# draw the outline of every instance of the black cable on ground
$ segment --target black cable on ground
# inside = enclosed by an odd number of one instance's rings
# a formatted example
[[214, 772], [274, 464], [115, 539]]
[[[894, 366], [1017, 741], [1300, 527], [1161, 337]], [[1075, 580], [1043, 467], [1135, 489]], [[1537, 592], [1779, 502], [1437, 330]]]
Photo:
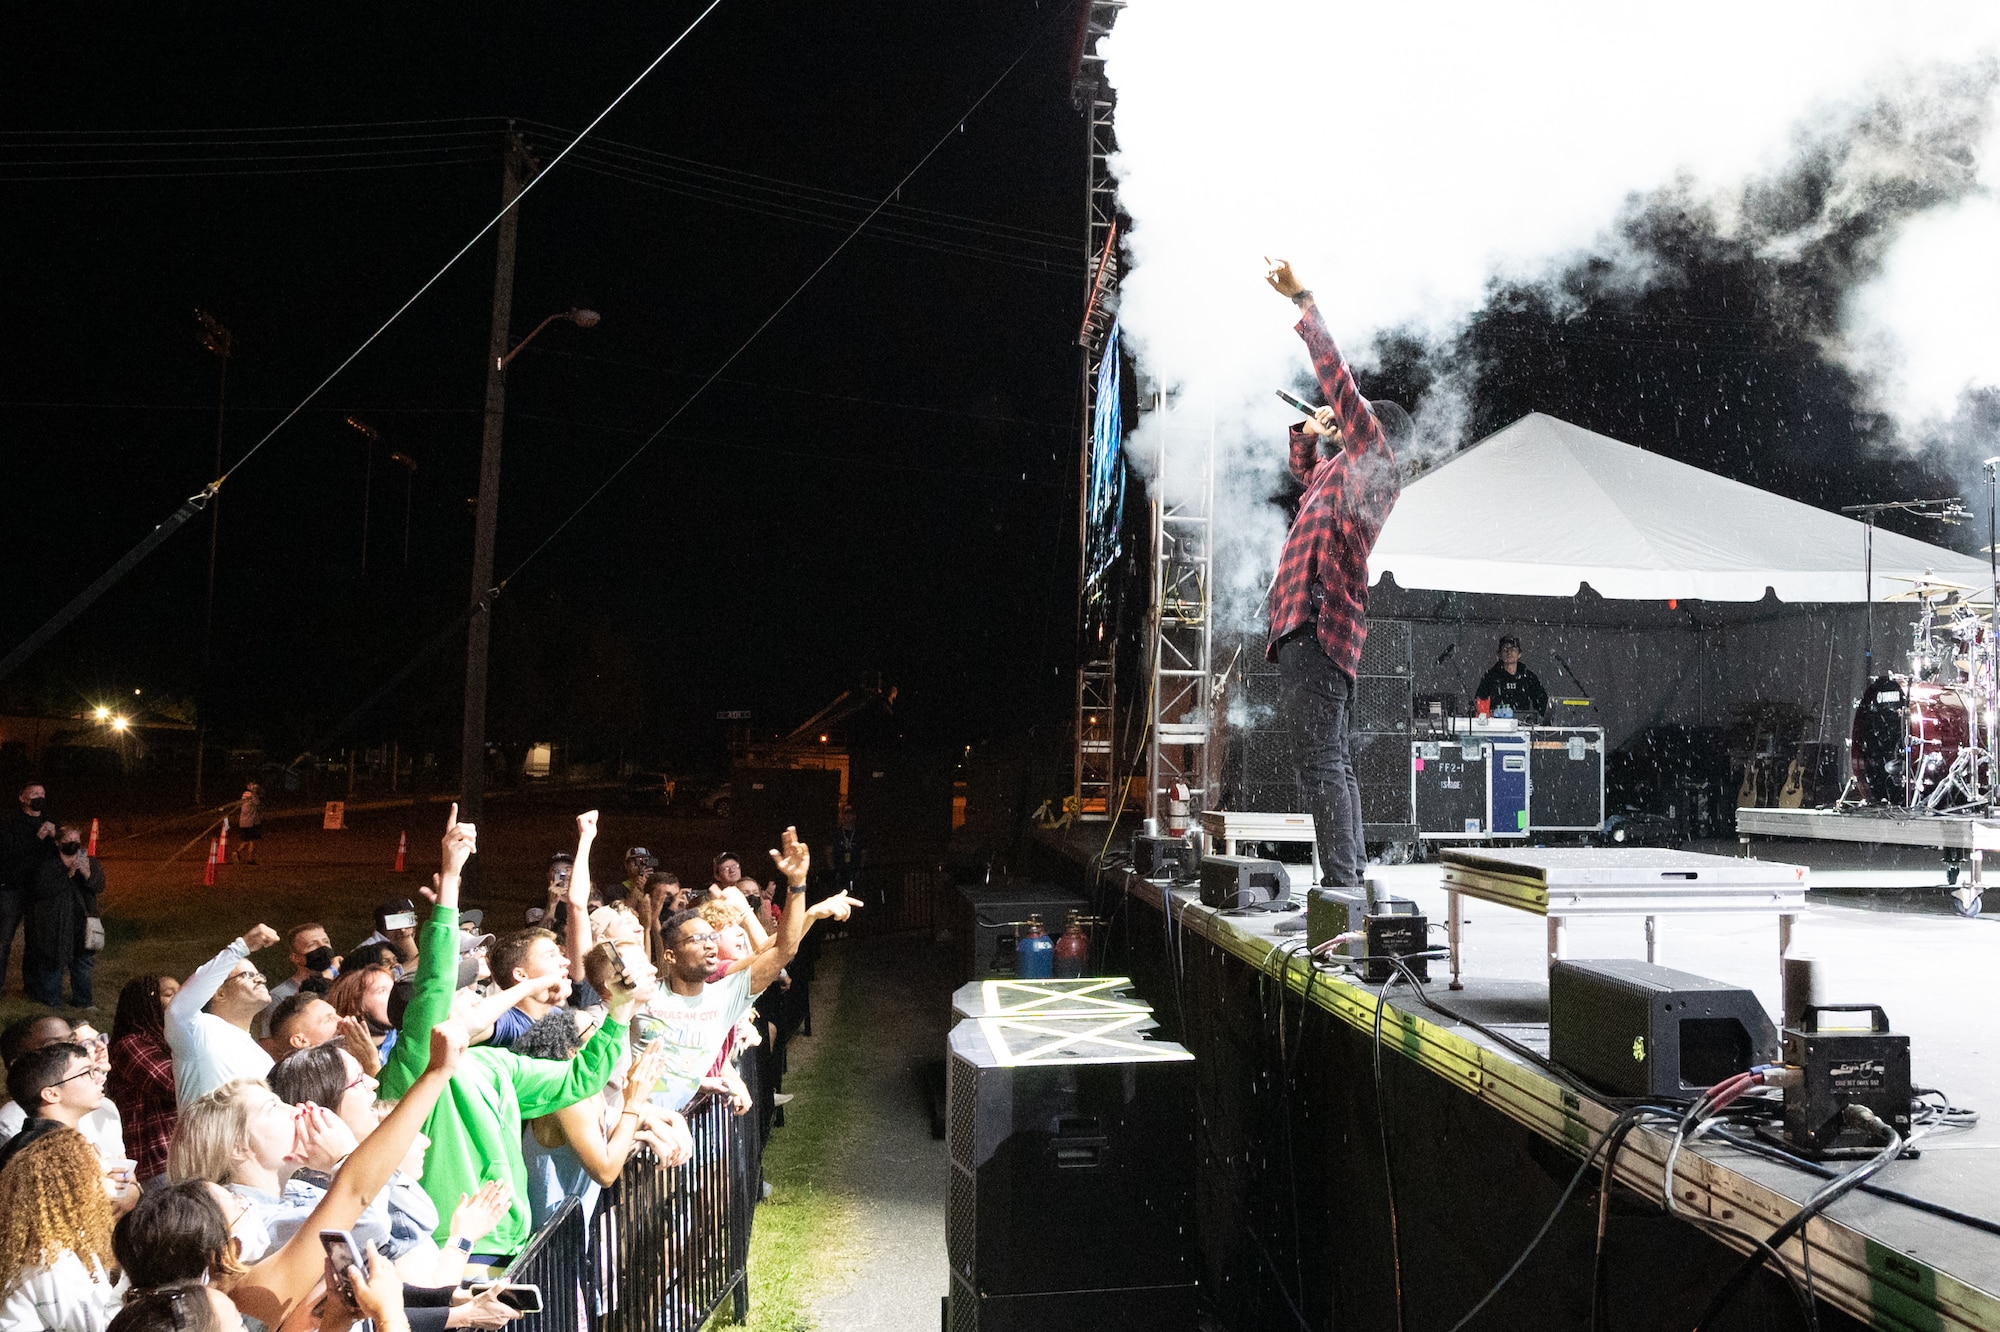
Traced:
[[[1855, 1186], [1857, 1191], [1898, 1203], [1991, 1234], [2000, 1235], [2000, 1221], [1968, 1213], [1892, 1188], [1864, 1181]], [[1818, 1163], [1786, 1151], [1762, 1140], [1718, 1130], [1714, 1136], [1734, 1147], [1830, 1180], [1839, 1178], [1841, 1173]]]

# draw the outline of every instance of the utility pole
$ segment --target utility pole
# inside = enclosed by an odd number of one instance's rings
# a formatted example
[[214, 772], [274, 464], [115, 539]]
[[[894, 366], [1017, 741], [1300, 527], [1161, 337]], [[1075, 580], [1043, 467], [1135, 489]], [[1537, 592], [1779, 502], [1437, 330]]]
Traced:
[[[217, 561], [219, 537], [219, 492], [210, 497], [211, 532], [208, 559], [202, 665], [198, 705], [197, 742], [195, 761], [195, 802], [198, 807], [203, 804], [205, 743]], [[212, 478], [222, 476], [227, 371], [233, 351], [233, 339], [229, 330], [205, 311], [196, 310], [196, 317], [202, 328], [200, 336], [204, 347], [220, 359], [215, 460]]]
[[510, 208], [533, 167], [524, 142], [509, 126], [503, 158], [503, 208], [507, 209], [499, 224], [490, 334], [486, 364], [487, 386], [472, 565], [471, 600], [476, 608], [468, 625], [460, 810], [461, 821], [477, 822], [482, 816], [485, 774], [487, 677], [505, 401], [504, 362], [508, 354], [519, 210]]

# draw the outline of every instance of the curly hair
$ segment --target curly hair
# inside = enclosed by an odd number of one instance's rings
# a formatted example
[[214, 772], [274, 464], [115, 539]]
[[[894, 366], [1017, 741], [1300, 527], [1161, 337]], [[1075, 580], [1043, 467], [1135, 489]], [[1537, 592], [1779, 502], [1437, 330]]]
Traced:
[[6, 1274], [0, 1297], [9, 1296], [32, 1270], [50, 1266], [66, 1251], [74, 1251], [87, 1267], [92, 1258], [111, 1275], [118, 1270], [112, 1246], [113, 1209], [103, 1186], [103, 1166], [95, 1148], [76, 1130], [60, 1127], [24, 1147], [0, 1174], [0, 1273]]

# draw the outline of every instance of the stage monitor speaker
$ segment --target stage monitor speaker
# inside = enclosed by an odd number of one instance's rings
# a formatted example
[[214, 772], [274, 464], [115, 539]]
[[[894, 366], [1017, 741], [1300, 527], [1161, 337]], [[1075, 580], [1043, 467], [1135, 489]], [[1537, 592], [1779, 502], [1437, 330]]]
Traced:
[[1191, 876], [1193, 851], [1188, 838], [1139, 833], [1134, 835], [1132, 841], [1132, 857], [1134, 870], [1142, 879], [1171, 880]]
[[[1410, 740], [1407, 733], [1361, 733], [1352, 735], [1352, 760], [1361, 793], [1362, 816], [1370, 840], [1415, 840], [1410, 761]], [[1393, 836], [1375, 831], [1378, 827], [1409, 828], [1405, 835]]]
[[951, 1276], [947, 1326], [955, 1332], [1192, 1332], [1196, 1325], [1197, 1283], [1194, 1237], [1194, 1063], [1178, 1044], [1140, 1039], [1134, 1031], [1145, 1015], [1133, 1014], [1124, 1027], [1101, 1015], [1020, 1022], [991, 1018], [962, 1021], [949, 1036], [947, 1253]]
[[1207, 855], [1202, 860], [1200, 898], [1203, 905], [1219, 909], [1257, 908], [1266, 904], [1287, 901], [1291, 895], [1288, 871], [1281, 862], [1251, 856]]
[[1588, 961], [1558, 960], [1550, 968], [1550, 1059], [1613, 1095], [1687, 1097], [1778, 1056], [1778, 1036], [1773, 1023], [1752, 991], [1642, 961], [1620, 959]]

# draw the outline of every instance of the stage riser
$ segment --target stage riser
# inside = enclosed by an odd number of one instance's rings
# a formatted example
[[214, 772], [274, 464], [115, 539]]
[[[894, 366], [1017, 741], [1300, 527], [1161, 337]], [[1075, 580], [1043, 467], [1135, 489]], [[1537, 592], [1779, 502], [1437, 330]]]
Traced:
[[[1370, 1038], [1315, 1005], [1302, 1012], [1300, 998], [1197, 934], [1172, 932], [1158, 910], [1126, 897], [1111, 933], [1108, 969], [1132, 976], [1162, 1024], [1161, 1036], [1185, 1044], [1196, 1056], [1199, 1119], [1197, 1197], [1207, 1303], [1231, 1332], [1297, 1327], [1287, 1295], [1312, 1328], [1392, 1328], [1394, 1313], [1386, 1186], [1375, 1115]], [[1488, 1290], [1543, 1221], [1576, 1168], [1577, 1158], [1390, 1049], [1382, 1062], [1395, 1166], [1408, 1328], [1449, 1328]], [[1623, 1332], [1685, 1332], [1737, 1257], [1733, 1251], [1619, 1190], [1611, 1229], [1611, 1325]], [[1482, 1314], [1477, 1327], [1588, 1329], [1595, 1178], [1574, 1197], [1527, 1266]], [[1766, 1271], [1712, 1332], [1803, 1328], [1781, 1279]], [[1858, 1332], [1864, 1325], [1822, 1303], [1818, 1315], [1824, 1332]], [[1169, 959], [1186, 961], [1178, 986]]]

